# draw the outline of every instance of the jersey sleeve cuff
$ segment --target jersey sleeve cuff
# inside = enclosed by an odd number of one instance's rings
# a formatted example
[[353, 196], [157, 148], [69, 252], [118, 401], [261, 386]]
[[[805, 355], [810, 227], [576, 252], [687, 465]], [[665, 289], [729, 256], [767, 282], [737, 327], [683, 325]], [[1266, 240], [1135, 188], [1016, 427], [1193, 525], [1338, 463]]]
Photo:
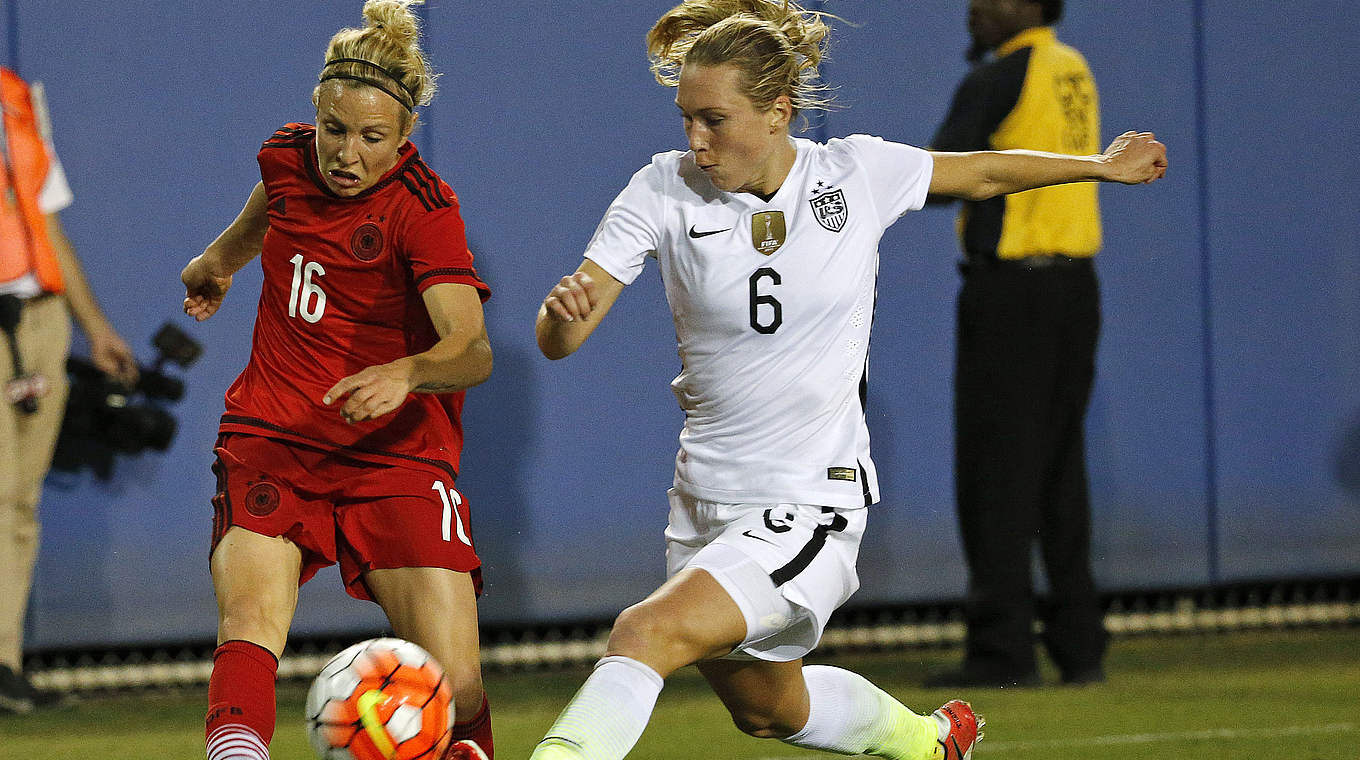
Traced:
[[468, 285], [477, 289], [480, 299], [484, 303], [490, 298], [491, 292], [489, 286], [476, 275], [475, 270], [468, 268], [449, 268], [447, 269], [437, 269], [426, 273], [417, 278], [415, 284], [418, 291], [422, 293], [433, 285], [447, 283]]

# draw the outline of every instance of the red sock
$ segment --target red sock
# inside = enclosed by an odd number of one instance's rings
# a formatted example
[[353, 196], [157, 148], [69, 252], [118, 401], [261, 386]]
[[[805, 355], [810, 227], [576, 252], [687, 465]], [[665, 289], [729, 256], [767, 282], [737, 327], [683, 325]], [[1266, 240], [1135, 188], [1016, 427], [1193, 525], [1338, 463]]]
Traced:
[[216, 648], [208, 692], [209, 708], [207, 715], [205, 735], [208, 760], [269, 760], [268, 746], [275, 728], [276, 717], [275, 684], [278, 662], [272, 653], [256, 644], [241, 640], [230, 640]]
[[465, 721], [456, 722], [452, 727], [452, 740], [456, 742], [465, 739], [470, 739], [476, 742], [490, 760], [494, 760], [494, 751], [489, 704], [484, 693], [481, 707], [473, 717]]

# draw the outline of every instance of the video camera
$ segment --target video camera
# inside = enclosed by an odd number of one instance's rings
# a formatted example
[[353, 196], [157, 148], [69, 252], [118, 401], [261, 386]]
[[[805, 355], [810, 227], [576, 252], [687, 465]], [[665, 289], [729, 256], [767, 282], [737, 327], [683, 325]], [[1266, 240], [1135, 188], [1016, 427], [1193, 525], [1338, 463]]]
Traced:
[[64, 471], [75, 471], [89, 465], [102, 480], [111, 477], [114, 454], [137, 454], [149, 449], [162, 451], [168, 448], [177, 430], [177, 420], [162, 406], [181, 399], [185, 389], [185, 381], [164, 371], [167, 364], [173, 363], [185, 370], [199, 358], [203, 347], [178, 328], [167, 322], [152, 338], [158, 356], [152, 365], [139, 367], [139, 378], [135, 386], [130, 388], [110, 379], [86, 359], [72, 356], [66, 361], [71, 389], [52, 467]]

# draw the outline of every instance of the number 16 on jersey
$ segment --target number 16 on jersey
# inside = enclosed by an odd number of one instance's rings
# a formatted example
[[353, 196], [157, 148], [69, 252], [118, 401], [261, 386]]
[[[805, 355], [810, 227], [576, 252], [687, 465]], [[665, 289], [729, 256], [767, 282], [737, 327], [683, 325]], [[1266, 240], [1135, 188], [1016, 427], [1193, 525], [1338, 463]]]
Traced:
[[443, 503], [443, 514], [441, 522], [441, 536], [444, 541], [451, 541], [451, 528], [455, 528], [458, 539], [467, 546], [473, 546], [467, 534], [460, 514], [457, 508], [462, 505], [462, 497], [453, 487], [446, 488], [442, 481], [435, 481], [431, 488], [438, 493]]
[[319, 262], [306, 262], [302, 254], [297, 254], [289, 260], [294, 266], [293, 278], [291, 283], [288, 316], [293, 319], [300, 315], [306, 321], [313, 324], [320, 320], [324, 312], [326, 304], [326, 294], [312, 279], [325, 275], [325, 270]]

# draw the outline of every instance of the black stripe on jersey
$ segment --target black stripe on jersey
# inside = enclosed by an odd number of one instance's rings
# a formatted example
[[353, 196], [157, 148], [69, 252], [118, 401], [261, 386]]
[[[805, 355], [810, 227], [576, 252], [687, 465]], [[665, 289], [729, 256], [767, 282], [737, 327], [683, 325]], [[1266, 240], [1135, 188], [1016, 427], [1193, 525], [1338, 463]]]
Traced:
[[284, 126], [274, 132], [271, 139], [279, 139], [313, 134], [316, 130], [311, 128]]
[[[857, 461], [860, 478], [863, 488], [864, 507], [871, 506], [873, 502], [873, 497], [867, 472], [862, 462]], [[867, 417], [867, 395], [868, 359], [866, 355], [865, 366], [860, 380], [858, 393], [861, 406], [862, 416]]]
[[438, 198], [430, 184], [423, 174], [418, 170], [419, 162], [414, 162], [403, 171], [404, 181], [408, 181], [420, 188], [422, 200], [427, 201], [430, 207], [438, 207]]
[[441, 186], [441, 181], [428, 166], [423, 160], [414, 163], [412, 169], [427, 179], [432, 194], [436, 200], [436, 204], [444, 208], [451, 207], [453, 203], [452, 199], [444, 196]]
[[453, 267], [441, 268], [431, 270], [423, 274], [414, 281], [417, 286], [424, 281], [432, 277], [445, 276], [461, 276], [477, 278], [475, 270], [471, 268]]
[[263, 147], [294, 147], [303, 144], [312, 139], [316, 130], [289, 127], [285, 126], [276, 131], [270, 138], [265, 141]]
[[813, 536], [790, 562], [769, 575], [776, 586], [780, 586], [792, 579], [806, 569], [824, 546], [828, 533], [843, 531], [848, 525], [848, 521], [831, 507], [822, 507], [822, 515], [833, 514], [833, 518], [830, 523], [820, 524], [813, 530]]
[[439, 181], [422, 161], [417, 161], [403, 171], [401, 178], [406, 187], [421, 200], [427, 211], [432, 211], [438, 208], [447, 208], [452, 206], [452, 202], [442, 197], [438, 189]]
[[[231, 504], [228, 485], [226, 481], [226, 470], [219, 458], [215, 458], [211, 468], [216, 478], [217, 490], [211, 501], [214, 508], [211, 538], [211, 545], [215, 547], [227, 530], [233, 523]], [[226, 438], [220, 435], [217, 444], [220, 448]]]
[[266, 142], [291, 141], [299, 141], [312, 138], [314, 134], [312, 130], [304, 131], [296, 130], [290, 131], [284, 130], [280, 130], [270, 137]]
[[866, 354], [865, 364], [858, 387], [858, 394], [861, 405], [862, 414], [867, 414], [867, 396], [868, 374], [868, 358]]
[[280, 131], [272, 135], [266, 142], [293, 141], [298, 141], [306, 139], [311, 139], [314, 133], [310, 131], [306, 132], [299, 132], [287, 133]]
[[[224, 414], [221, 419], [222, 424], [230, 424], [245, 425], [261, 429], [260, 436], [269, 437], [268, 432], [281, 433], [294, 437], [314, 442], [319, 450], [324, 451], [350, 452], [356, 454], [375, 455], [394, 459], [421, 463], [436, 467], [447, 474], [455, 482], [458, 474], [449, 463], [429, 458], [355, 446], [344, 446], [310, 436], [252, 417]], [[286, 439], [284, 443], [296, 443]]]
[[[872, 338], [866, 348], [866, 356], [858, 389], [858, 393], [861, 406], [861, 412], [867, 427], [867, 396], [869, 365], [869, 352], [872, 346]], [[857, 461], [863, 486], [864, 507], [872, 506], [873, 497], [867, 472], [862, 463]], [[874, 296], [871, 309], [870, 324], [870, 336], [876, 317], [876, 310], [878, 293], [877, 288], [878, 276], [876, 272], [874, 286]]]
[[[357, 198], [365, 198], [377, 193], [389, 185], [397, 179], [397, 174], [394, 173], [381, 180], [371, 187], [359, 194], [352, 197]], [[398, 173], [403, 173], [409, 170], [409, 164], [418, 158], [418, 154], [414, 150], [402, 160], [403, 166]]]
[[402, 182], [410, 192], [418, 198], [427, 211], [433, 211], [434, 209], [429, 199], [418, 185], [412, 178], [408, 176], [409, 172], [403, 172], [400, 177]]

